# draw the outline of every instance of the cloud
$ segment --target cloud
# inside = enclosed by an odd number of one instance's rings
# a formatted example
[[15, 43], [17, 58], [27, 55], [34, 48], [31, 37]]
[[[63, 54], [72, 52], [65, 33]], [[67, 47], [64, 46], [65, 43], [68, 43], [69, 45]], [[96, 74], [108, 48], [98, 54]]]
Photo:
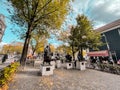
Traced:
[[8, 44], [9, 43], [1, 42], [0, 41], [0, 46]]
[[94, 21], [95, 28], [96, 27], [101, 26], [111, 22], [120, 18], [120, 0], [75, 0], [73, 4], [72, 4], [74, 12], [76, 15], [79, 14], [84, 14], [89, 17], [92, 21]]
[[2, 47], [5, 45], [7, 45], [7, 43], [1, 42], [0, 43], [0, 50], [2, 50]]

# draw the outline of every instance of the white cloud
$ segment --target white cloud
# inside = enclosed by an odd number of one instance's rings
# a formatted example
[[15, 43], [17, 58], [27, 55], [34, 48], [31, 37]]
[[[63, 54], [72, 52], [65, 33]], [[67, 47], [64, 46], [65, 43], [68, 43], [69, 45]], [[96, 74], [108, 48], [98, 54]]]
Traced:
[[0, 46], [6, 45], [8, 43], [0, 42]]
[[97, 6], [101, 5], [105, 3], [103, 0], [99, 0], [100, 1], [96, 1], [98, 2], [93, 4], [96, 6]]
[[1, 50], [3, 46], [7, 44], [8, 43], [0, 42], [0, 50]]
[[75, 2], [73, 4], [73, 9], [75, 14], [80, 14], [82, 13], [89, 17], [93, 22], [94, 20], [95, 27], [97, 27], [111, 22], [120, 18], [120, 0], [75, 0]]

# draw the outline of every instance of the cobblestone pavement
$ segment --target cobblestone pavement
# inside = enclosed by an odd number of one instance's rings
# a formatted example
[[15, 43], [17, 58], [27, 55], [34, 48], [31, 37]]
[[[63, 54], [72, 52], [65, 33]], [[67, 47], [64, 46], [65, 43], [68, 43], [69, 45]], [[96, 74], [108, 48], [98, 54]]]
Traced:
[[19, 71], [16, 75], [14, 79], [10, 84], [9, 86], [9, 90], [120, 90], [120, 76], [108, 73], [98, 71], [94, 70], [88, 69], [84, 71], [74, 70], [68, 70], [61, 68], [63, 69], [55, 69], [54, 71], [54, 75], [48, 76], [40, 76], [39, 71], [40, 70], [32, 67], [26, 67], [24, 71]]

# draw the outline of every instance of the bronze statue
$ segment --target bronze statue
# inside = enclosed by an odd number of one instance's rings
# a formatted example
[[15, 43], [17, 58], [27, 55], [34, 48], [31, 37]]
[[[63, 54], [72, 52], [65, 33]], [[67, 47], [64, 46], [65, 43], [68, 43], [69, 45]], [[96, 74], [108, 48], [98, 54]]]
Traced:
[[50, 66], [51, 56], [51, 52], [50, 47], [51, 46], [47, 45], [44, 50], [44, 59], [43, 64], [48, 63]]

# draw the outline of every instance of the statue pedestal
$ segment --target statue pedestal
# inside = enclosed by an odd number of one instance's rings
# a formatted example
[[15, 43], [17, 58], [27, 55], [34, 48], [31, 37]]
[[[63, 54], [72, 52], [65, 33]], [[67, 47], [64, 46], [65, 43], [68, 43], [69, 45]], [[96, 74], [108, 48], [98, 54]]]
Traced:
[[86, 70], [86, 61], [80, 61], [82, 62], [77, 61], [76, 64], [76, 69], [82, 70]]
[[72, 69], [73, 67], [73, 66], [72, 62], [68, 62], [66, 63], [67, 69]]
[[50, 64], [52, 65], [53, 71], [55, 68], [55, 61], [51, 61]]
[[43, 77], [43, 75], [50, 76], [48, 75], [53, 75], [53, 69], [52, 65], [41, 65], [40, 67], [40, 71]]
[[2, 64], [2, 60], [0, 60], [0, 64]]
[[58, 60], [56, 62], [56, 67], [59, 68], [61, 67], [61, 62], [62, 61]]

